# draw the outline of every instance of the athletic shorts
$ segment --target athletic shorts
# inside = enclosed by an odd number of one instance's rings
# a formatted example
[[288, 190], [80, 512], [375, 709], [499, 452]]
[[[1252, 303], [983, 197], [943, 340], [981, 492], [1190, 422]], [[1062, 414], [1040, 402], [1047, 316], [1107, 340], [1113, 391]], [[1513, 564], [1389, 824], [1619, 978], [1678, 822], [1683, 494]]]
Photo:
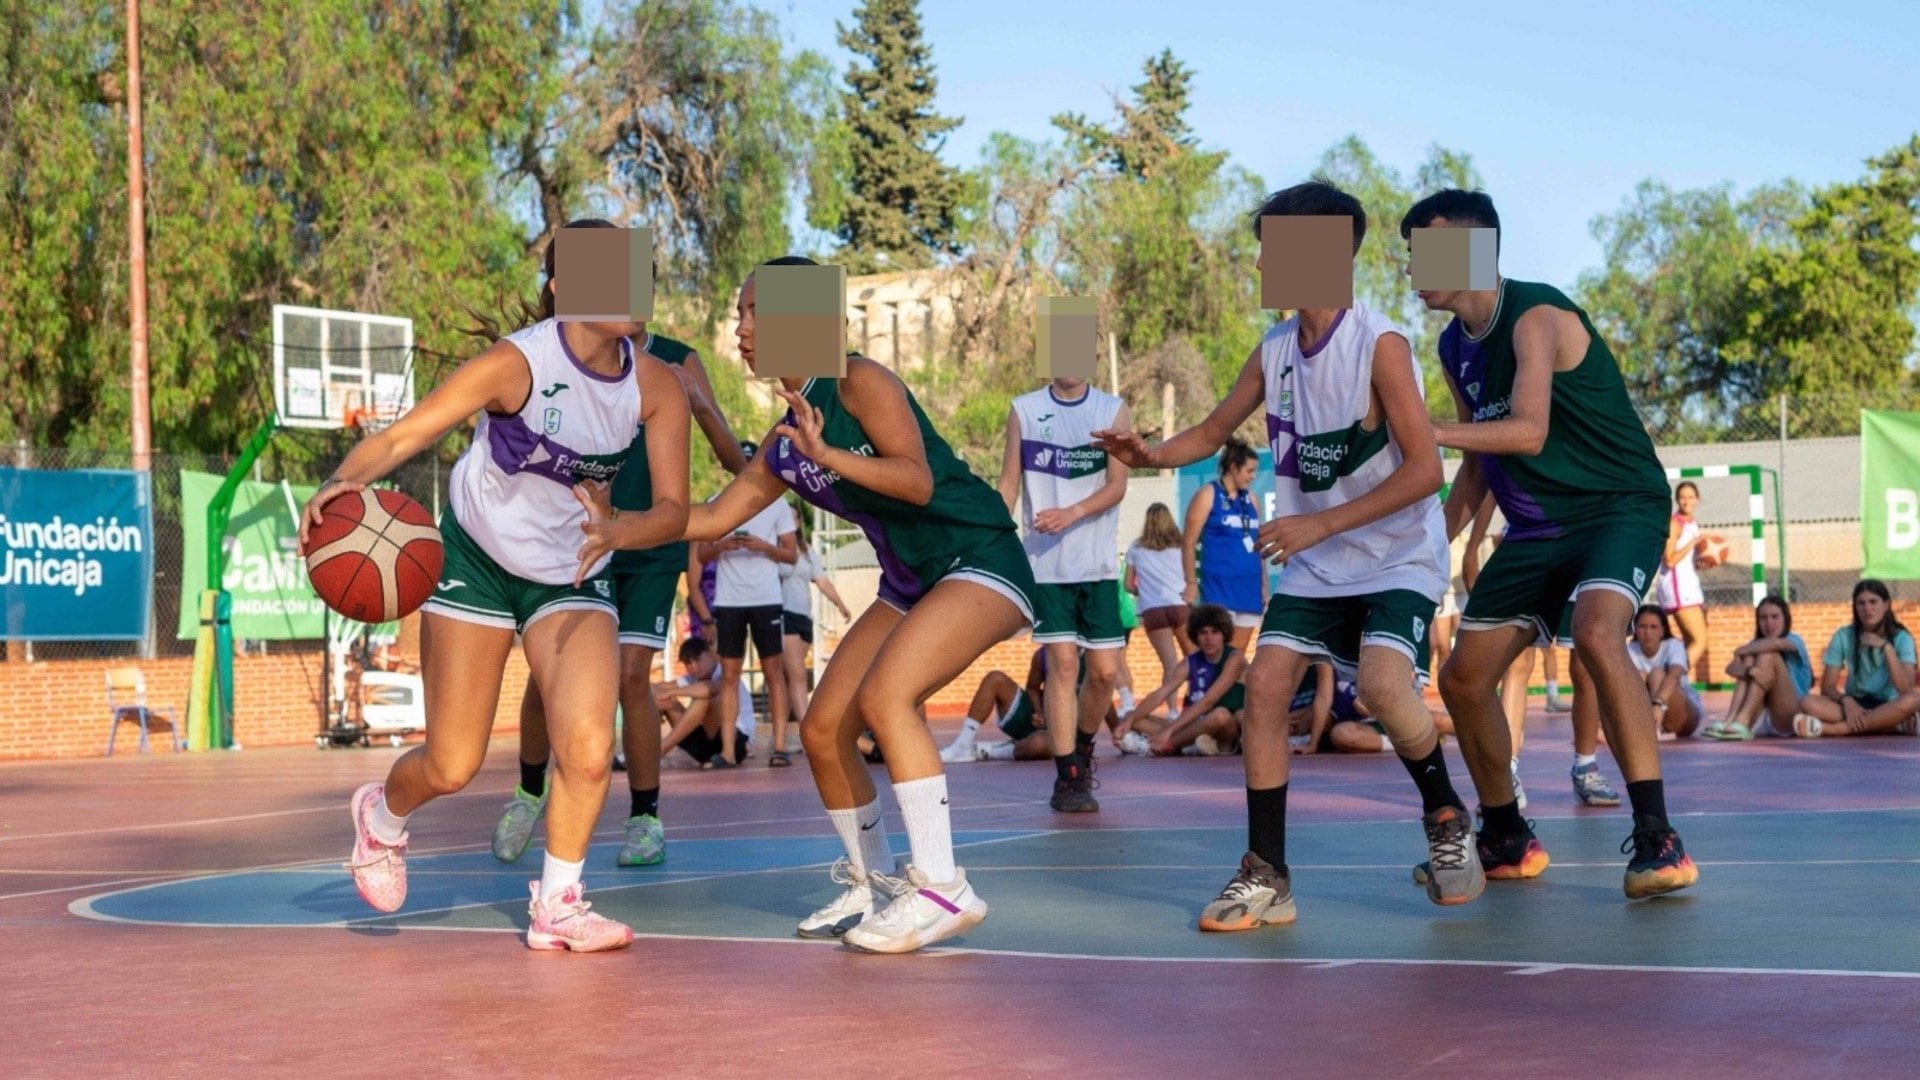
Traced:
[[782, 616], [785, 634], [795, 636], [810, 646], [814, 641], [814, 623], [809, 615], [784, 610]]
[[[1245, 708], [1245, 686], [1243, 682], [1236, 682], [1225, 693], [1215, 707], [1225, 709], [1231, 712], [1239, 712]], [[1183, 706], [1190, 706], [1195, 699], [1192, 694], [1188, 692], [1183, 701]], [[1309, 695], [1309, 705], [1312, 699]]]
[[[695, 727], [680, 743], [681, 748], [703, 765], [720, 754], [723, 748], [721, 737], [718, 733], [709, 735], [703, 727]], [[736, 730], [735, 755], [732, 760], [736, 765], [746, 757], [751, 740], [749, 736], [743, 732]]]
[[1357, 679], [1361, 646], [1378, 645], [1396, 649], [1409, 659], [1421, 686], [1427, 681], [1430, 655], [1430, 629], [1436, 606], [1434, 601], [1410, 590], [1391, 590], [1326, 599], [1277, 594], [1271, 599], [1257, 639], [1258, 646], [1277, 645], [1311, 657], [1323, 657], [1331, 661], [1337, 673], [1349, 680]]
[[461, 528], [450, 509], [443, 513], [439, 524], [444, 547], [443, 570], [435, 592], [422, 608], [425, 612], [465, 622], [523, 633], [536, 620], [557, 612], [573, 610], [603, 611], [617, 618], [611, 574], [606, 569], [575, 587], [571, 584], [549, 585], [524, 579], [505, 570]]
[[1183, 604], [1162, 606], [1148, 609], [1139, 613], [1140, 626], [1149, 633], [1161, 630], [1172, 630], [1177, 634], [1184, 634], [1184, 628], [1191, 611], [1190, 606]]
[[[1036, 619], [1035, 585], [1029, 560], [1016, 531], [978, 530], [963, 535], [962, 539], [984, 535], [985, 539], [973, 544], [965, 553], [953, 557], [944, 570], [925, 583], [919, 595], [908, 596], [883, 575], [877, 593], [878, 600], [903, 613], [910, 611], [918, 599], [940, 583], [949, 580], [963, 580], [986, 587], [1013, 603], [1030, 626]], [[1109, 586], [1117, 625], [1117, 596]]]
[[746, 607], [714, 607], [717, 654], [724, 659], [740, 659], [744, 657], [747, 638], [750, 632], [756, 653], [763, 659], [779, 655], [783, 648], [783, 608], [778, 604]]
[[1031, 699], [1023, 689], [1016, 690], [1016, 696], [1006, 715], [1001, 718], [998, 725], [1003, 734], [1009, 739], [1017, 742], [1040, 730], [1044, 730], [1044, 718], [1037, 716]]
[[625, 572], [616, 570], [612, 578], [619, 619], [619, 641], [621, 645], [643, 646], [657, 651], [665, 649], [667, 628], [676, 598], [678, 573], [658, 571]]
[[1263, 617], [1260, 612], [1237, 612], [1230, 612], [1233, 626], [1237, 629], [1244, 629], [1262, 626]]
[[1036, 617], [1032, 638], [1036, 644], [1073, 643], [1085, 649], [1121, 648], [1125, 640], [1125, 628], [1121, 625], [1118, 597], [1111, 579], [1080, 583], [1038, 583], [1033, 597]]
[[1461, 630], [1489, 630], [1504, 627], [1531, 628], [1542, 643], [1556, 636], [1579, 594], [1596, 588], [1615, 592], [1637, 607], [1651, 584], [1665, 546], [1665, 524], [1640, 517], [1584, 527], [1553, 538], [1506, 540], [1497, 546], [1481, 572], [1461, 617]]

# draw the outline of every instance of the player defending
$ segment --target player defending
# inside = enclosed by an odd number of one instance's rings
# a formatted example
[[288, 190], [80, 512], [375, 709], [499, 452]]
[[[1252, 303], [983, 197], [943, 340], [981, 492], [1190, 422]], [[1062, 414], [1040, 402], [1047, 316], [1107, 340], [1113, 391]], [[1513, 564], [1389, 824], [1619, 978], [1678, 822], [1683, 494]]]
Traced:
[[[1091, 784], [1093, 738], [1109, 708], [1126, 638], [1119, 611], [1116, 564], [1118, 508], [1127, 488], [1128, 467], [1092, 442], [1094, 431], [1129, 428], [1128, 408], [1118, 397], [1095, 388], [1085, 379], [1053, 378], [1047, 386], [1015, 398], [1009, 413], [999, 490], [1010, 512], [1016, 512], [1036, 582], [1034, 642], [1049, 650], [1048, 683], [1044, 701], [1046, 727], [1051, 736], [1057, 773], [1050, 805], [1057, 812], [1085, 813], [1098, 811]], [[1086, 679], [1076, 698], [1072, 682], [1081, 649], [1085, 649]]]
[[[1626, 391], [1616, 360], [1583, 311], [1552, 286], [1500, 278], [1493, 289], [1420, 291], [1426, 307], [1455, 315], [1438, 341], [1439, 358], [1458, 407], [1459, 422], [1435, 422], [1438, 442], [1468, 454], [1445, 505], [1448, 534], [1456, 533], [1489, 490], [1508, 521], [1508, 531], [1473, 587], [1440, 687], [1483, 805], [1479, 851], [1491, 877], [1533, 877], [1550, 861], [1516, 806], [1509, 769], [1510, 738], [1494, 686], [1519, 654], [1556, 629], [1570, 604], [1573, 640], [1593, 686], [1608, 741], [1625, 777], [1635, 820], [1623, 890], [1630, 899], [1667, 893], [1694, 885], [1699, 873], [1668, 821], [1650, 703], [1622, 643], [1634, 611], [1659, 565], [1667, 534], [1668, 494], [1664, 472]], [[1492, 201], [1485, 193], [1445, 189], [1417, 202], [1400, 222], [1409, 243], [1413, 228], [1500, 227]]]
[[[1250, 841], [1238, 872], [1200, 916], [1202, 930], [1246, 930], [1296, 919], [1285, 855], [1285, 812], [1289, 769], [1288, 708], [1309, 664], [1322, 656], [1359, 685], [1360, 696], [1383, 726], [1422, 796], [1424, 825], [1433, 872], [1427, 885], [1430, 900], [1445, 905], [1468, 903], [1484, 890], [1484, 877], [1471, 843], [1469, 815], [1451, 784], [1433, 720], [1415, 687], [1428, 662], [1428, 634], [1441, 592], [1449, 586], [1449, 561], [1438, 500], [1443, 473], [1407, 338], [1383, 317], [1357, 303], [1349, 309], [1305, 309], [1272, 329], [1250, 354], [1227, 398], [1200, 424], [1151, 449], [1131, 431], [1097, 433], [1109, 452], [1137, 468], [1172, 468], [1207, 457], [1263, 403], [1276, 472], [1276, 516], [1258, 530], [1258, 551], [1284, 567], [1264, 618], [1249, 674], [1244, 742]], [[1354, 252], [1364, 239], [1367, 218], [1358, 200], [1324, 182], [1310, 181], [1272, 195], [1251, 219], [1257, 236], [1269, 217], [1338, 215], [1352, 218]]]

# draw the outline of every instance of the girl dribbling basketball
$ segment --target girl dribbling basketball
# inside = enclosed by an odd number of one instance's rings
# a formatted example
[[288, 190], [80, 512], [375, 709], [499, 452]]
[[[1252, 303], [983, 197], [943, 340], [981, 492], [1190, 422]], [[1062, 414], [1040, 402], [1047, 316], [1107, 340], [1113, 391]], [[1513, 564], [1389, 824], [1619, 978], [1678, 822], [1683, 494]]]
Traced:
[[[555, 762], [543, 876], [531, 886], [529, 948], [592, 951], [623, 947], [633, 940], [630, 928], [590, 911], [580, 879], [591, 833], [606, 793], [618, 672], [615, 613], [607, 576], [608, 550], [596, 537], [613, 512], [590, 507], [586, 492], [611, 480], [644, 422], [653, 497], [651, 509], [621, 517], [629, 547], [646, 547], [677, 539], [685, 527], [688, 496], [688, 405], [678, 380], [665, 365], [634, 349], [630, 336], [644, 332], [644, 323], [556, 320], [554, 250], [550, 244], [539, 319], [468, 361], [391, 427], [360, 442], [308, 503], [301, 524], [302, 543], [330, 500], [373, 483], [480, 412], [472, 443], [453, 468], [441, 526], [446, 555], [441, 580], [423, 611], [422, 662], [427, 720], [426, 742], [396, 760], [385, 782], [362, 785], [349, 803], [356, 837], [349, 868], [360, 895], [378, 911], [395, 912], [406, 900], [406, 819], [428, 801], [463, 789], [483, 762], [495, 714], [502, 674], [517, 633], [545, 703]], [[612, 228], [611, 223], [584, 219], [567, 228]]]

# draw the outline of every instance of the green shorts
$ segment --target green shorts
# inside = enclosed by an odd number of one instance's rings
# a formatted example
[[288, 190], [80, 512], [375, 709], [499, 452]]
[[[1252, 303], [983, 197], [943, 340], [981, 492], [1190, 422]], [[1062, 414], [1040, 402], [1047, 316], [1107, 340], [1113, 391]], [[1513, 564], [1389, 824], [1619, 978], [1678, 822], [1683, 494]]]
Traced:
[[1578, 594], [1597, 589], [1615, 592], [1637, 607], [1652, 584], [1666, 541], [1666, 524], [1641, 517], [1570, 530], [1560, 537], [1503, 541], [1497, 546], [1478, 577], [1460, 620], [1461, 631], [1488, 630], [1504, 627], [1531, 628], [1540, 644], [1562, 637], [1571, 642], [1571, 611]]
[[[1215, 708], [1225, 709], [1231, 713], [1242, 711], [1245, 707], [1246, 688], [1244, 682], [1237, 682], [1230, 687], [1216, 704]], [[1185, 699], [1185, 704], [1190, 705], [1194, 701], [1193, 697], [1189, 694]], [[1308, 697], [1309, 705], [1312, 697]]]
[[683, 570], [658, 570], [634, 572], [615, 570], [612, 575], [613, 587], [619, 617], [618, 638], [621, 645], [643, 646], [657, 651], [665, 649], [667, 625], [672, 615], [679, 578]]
[[444, 512], [439, 525], [444, 545], [443, 570], [435, 592], [422, 608], [425, 612], [466, 622], [524, 633], [529, 625], [548, 614], [569, 610], [598, 610], [617, 616], [611, 574], [606, 570], [584, 581], [581, 586], [540, 584], [507, 572], [464, 531], [450, 510]]
[[1080, 583], [1037, 583], [1034, 597], [1036, 619], [1032, 636], [1035, 644], [1072, 643], [1087, 649], [1118, 649], [1125, 644], [1125, 628], [1121, 622], [1118, 598], [1112, 579]]
[[1021, 741], [1042, 728], [1043, 719], [1036, 716], [1032, 700], [1022, 688], [1016, 691], [1016, 696], [1007, 715], [1001, 718], [998, 725], [1002, 733], [1015, 742]]
[[[966, 580], [985, 587], [1001, 595], [1014, 604], [1030, 625], [1035, 619], [1035, 586], [1029, 562], [1017, 532], [981, 529], [956, 536], [957, 546], [967, 546], [965, 553], [954, 557], [936, 573], [927, 574], [918, 594], [909, 594], [883, 572], [877, 592], [877, 600], [903, 613], [910, 611], [920, 598], [940, 583], [949, 580]], [[969, 542], [982, 537], [976, 544]]]
[[1376, 644], [1398, 650], [1411, 661], [1417, 678], [1423, 685], [1428, 677], [1431, 626], [1437, 603], [1411, 590], [1390, 590], [1342, 597], [1315, 598], [1276, 594], [1271, 598], [1256, 640], [1259, 646], [1277, 645], [1308, 656], [1328, 658], [1338, 674], [1349, 680], [1357, 679], [1361, 647]]

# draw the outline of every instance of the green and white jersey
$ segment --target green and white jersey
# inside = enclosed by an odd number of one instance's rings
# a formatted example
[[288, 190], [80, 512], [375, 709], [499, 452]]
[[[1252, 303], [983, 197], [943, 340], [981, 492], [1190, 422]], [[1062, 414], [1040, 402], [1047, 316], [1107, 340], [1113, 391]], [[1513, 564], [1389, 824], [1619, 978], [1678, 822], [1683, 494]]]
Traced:
[[[1376, 343], [1383, 334], [1404, 334], [1383, 316], [1358, 303], [1338, 315], [1326, 336], [1309, 350], [1300, 349], [1298, 316], [1271, 329], [1261, 344], [1268, 437], [1275, 465], [1275, 517], [1311, 514], [1355, 500], [1375, 488], [1404, 461], [1382, 416], [1372, 431], [1364, 426], [1372, 399], [1372, 373]], [[1288, 558], [1276, 586], [1279, 594], [1317, 598], [1406, 590], [1437, 601], [1450, 585], [1448, 549], [1439, 499], [1429, 496], [1375, 521], [1333, 536]], [[1417, 364], [1412, 363], [1415, 386], [1422, 385]]]
[[1083, 396], [1065, 400], [1051, 384], [1015, 398], [1012, 407], [1019, 425], [1023, 496], [1021, 521], [1023, 540], [1037, 583], [1060, 584], [1110, 580], [1116, 576], [1118, 505], [1078, 522], [1062, 532], [1048, 535], [1034, 529], [1034, 517], [1039, 511], [1062, 508], [1080, 502], [1099, 490], [1106, 482], [1108, 454], [1092, 445], [1092, 432], [1112, 426], [1122, 399], [1088, 385]]
[[[572, 584], [577, 566], [585, 511], [570, 489], [580, 481], [612, 481], [624, 462], [639, 422], [641, 401], [631, 340], [619, 341], [623, 364], [617, 375], [601, 375], [584, 366], [565, 344], [558, 321], [550, 318], [506, 337], [526, 359], [531, 375], [531, 392], [516, 414], [481, 413], [471, 445], [453, 467], [449, 484], [450, 506], [459, 525], [480, 548], [506, 571], [525, 580], [547, 585]], [[597, 575], [608, 563], [604, 558], [588, 569], [587, 577]]]

